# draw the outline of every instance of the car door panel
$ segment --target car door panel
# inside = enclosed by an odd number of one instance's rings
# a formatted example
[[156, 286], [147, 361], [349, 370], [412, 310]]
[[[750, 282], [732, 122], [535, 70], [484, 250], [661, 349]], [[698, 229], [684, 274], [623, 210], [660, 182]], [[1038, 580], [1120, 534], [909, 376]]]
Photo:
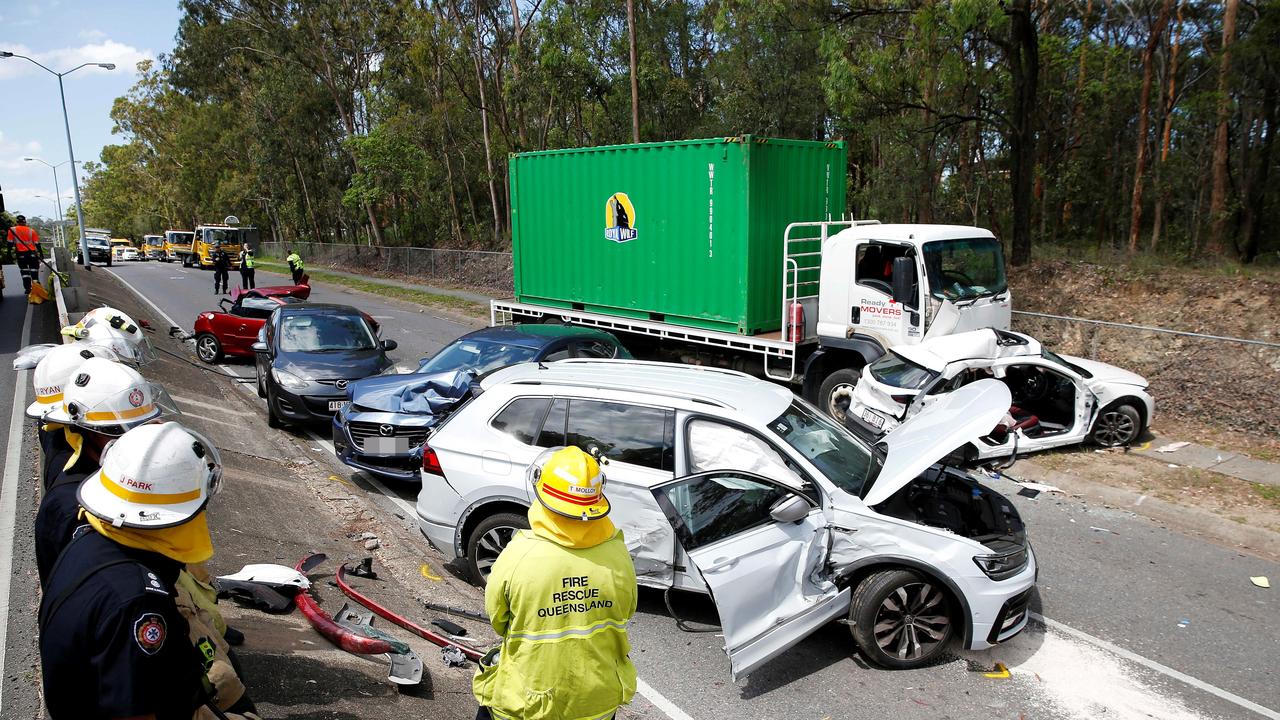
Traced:
[[654, 497], [711, 593], [718, 610], [733, 677], [739, 679], [779, 655], [848, 609], [850, 589], [841, 590], [824, 576], [829, 529], [821, 509], [815, 506], [801, 521], [781, 523], [770, 518], [767, 511], [782, 499], [794, 496], [792, 490], [763, 476], [742, 472], [717, 470], [688, 476], [653, 488]]

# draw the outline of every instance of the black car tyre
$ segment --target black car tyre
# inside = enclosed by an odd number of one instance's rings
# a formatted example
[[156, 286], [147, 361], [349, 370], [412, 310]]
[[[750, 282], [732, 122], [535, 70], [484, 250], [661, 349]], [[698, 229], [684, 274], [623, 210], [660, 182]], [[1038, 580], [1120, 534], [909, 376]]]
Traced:
[[526, 515], [505, 512], [495, 514], [483, 520], [475, 526], [465, 542], [465, 556], [468, 569], [474, 582], [482, 588], [486, 583], [493, 563], [518, 530], [530, 528]]
[[257, 381], [257, 393], [260, 398], [266, 398], [267, 396], [262, 376], [258, 374]]
[[1091, 439], [1101, 447], [1116, 447], [1129, 445], [1138, 438], [1142, 430], [1141, 415], [1135, 407], [1128, 403], [1121, 403], [1106, 408], [1100, 413], [1094, 424]]
[[113, 264], [113, 259], [110, 253], [107, 257], [105, 264], [107, 267], [111, 267]]
[[860, 373], [856, 370], [846, 368], [838, 370], [830, 374], [822, 383], [819, 390], [818, 407], [838, 422], [843, 423], [847, 422], [848, 411], [853, 399], [853, 391], [858, 382]]
[[943, 652], [952, 636], [954, 623], [947, 593], [933, 580], [911, 570], [895, 569], [873, 573], [861, 581], [853, 593], [849, 618], [854, 641], [865, 658], [876, 665], [890, 669], [913, 669], [932, 663]]
[[220, 343], [216, 337], [209, 333], [201, 333], [196, 338], [196, 353], [200, 360], [211, 365], [218, 362], [224, 357]]

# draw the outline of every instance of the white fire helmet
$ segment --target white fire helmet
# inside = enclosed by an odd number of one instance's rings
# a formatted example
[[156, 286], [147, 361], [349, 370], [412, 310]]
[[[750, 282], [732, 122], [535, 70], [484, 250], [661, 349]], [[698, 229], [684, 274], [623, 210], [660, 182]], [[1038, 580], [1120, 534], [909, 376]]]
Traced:
[[92, 358], [103, 358], [113, 362], [118, 360], [117, 355], [108, 348], [80, 342], [57, 346], [45, 354], [33, 372], [33, 382], [36, 400], [26, 409], [26, 416], [33, 418], [39, 418], [49, 411], [62, 405], [65, 385], [71, 381], [79, 367]]
[[177, 409], [162, 386], [147, 381], [134, 369], [126, 365], [103, 358], [93, 358], [84, 361], [64, 387], [62, 403], [45, 414], [45, 421], [77, 426], [107, 435], [121, 435], [130, 429], [146, 423], [164, 414], [177, 414]]
[[104, 306], [90, 311], [76, 324], [63, 328], [62, 333], [77, 339], [108, 346], [119, 355], [122, 361], [138, 365], [145, 365], [155, 359], [155, 353], [141, 326], [126, 314], [114, 308]]
[[164, 422], [135, 427], [107, 445], [103, 453], [101, 469], [83, 482], [78, 491], [78, 501], [88, 512], [117, 527], [159, 529], [183, 524], [200, 512], [221, 486], [222, 467], [219, 452], [205, 437], [175, 422]]

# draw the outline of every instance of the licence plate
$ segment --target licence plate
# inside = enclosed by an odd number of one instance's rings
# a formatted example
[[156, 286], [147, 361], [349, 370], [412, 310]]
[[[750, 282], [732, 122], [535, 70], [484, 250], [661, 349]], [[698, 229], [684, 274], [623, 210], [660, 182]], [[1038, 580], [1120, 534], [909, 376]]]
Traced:
[[387, 455], [405, 453], [409, 452], [409, 438], [405, 437], [371, 437], [364, 440], [364, 448], [365, 452], [373, 454], [383, 454]]
[[869, 424], [873, 426], [877, 429], [882, 429], [884, 424], [884, 419], [870, 410], [865, 408], [862, 412], [863, 419]]
[[328, 407], [329, 411], [334, 412], [338, 411], [345, 404], [346, 400], [332, 400], [328, 402]]

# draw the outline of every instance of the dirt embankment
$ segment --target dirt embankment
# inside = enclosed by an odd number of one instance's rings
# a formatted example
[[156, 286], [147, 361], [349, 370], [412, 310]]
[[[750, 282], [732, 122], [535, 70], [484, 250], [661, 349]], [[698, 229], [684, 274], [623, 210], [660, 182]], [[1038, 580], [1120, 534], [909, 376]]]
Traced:
[[[1158, 406], [1153, 429], [1180, 438], [1243, 451], [1264, 459], [1280, 460], [1280, 349], [1072, 322], [1015, 316], [1014, 328], [1036, 336], [1053, 350], [1108, 362], [1146, 376]], [[1149, 269], [1060, 260], [1039, 262], [1010, 274], [1015, 309], [1142, 325], [1222, 336], [1280, 342], [1280, 275], [1255, 277], [1175, 268]]]

